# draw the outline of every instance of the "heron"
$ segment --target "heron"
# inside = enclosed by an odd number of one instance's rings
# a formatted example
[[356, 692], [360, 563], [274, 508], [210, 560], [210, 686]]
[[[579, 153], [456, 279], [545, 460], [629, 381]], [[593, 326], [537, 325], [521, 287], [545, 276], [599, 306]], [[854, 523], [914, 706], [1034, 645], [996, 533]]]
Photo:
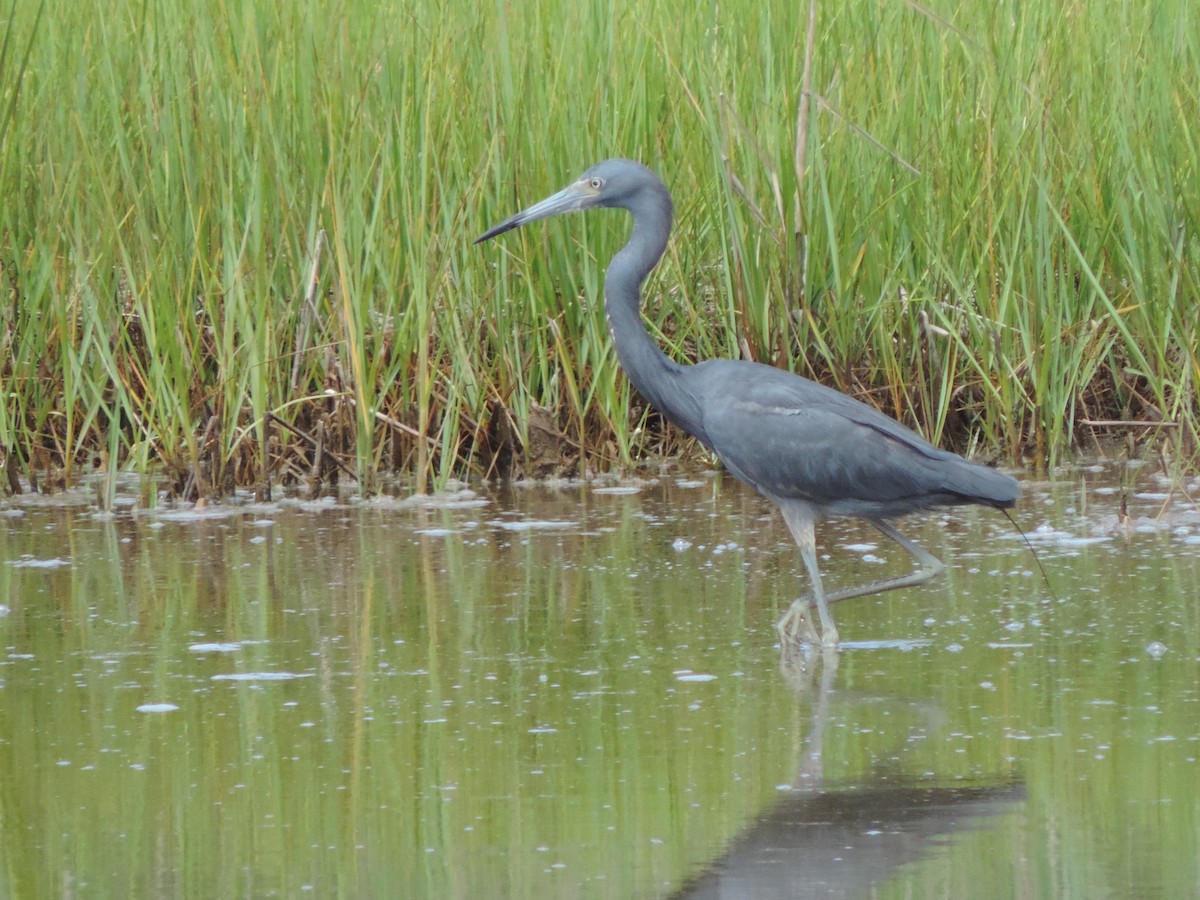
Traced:
[[[672, 424], [696, 438], [732, 474], [778, 506], [803, 559], [812, 591], [797, 598], [776, 624], [782, 645], [808, 642], [836, 648], [840, 638], [829, 607], [833, 602], [926, 583], [944, 570], [944, 563], [895, 528], [891, 521], [918, 510], [972, 504], [1002, 509], [1013, 507], [1021, 492], [1014, 477], [933, 446], [919, 434], [878, 410], [839, 391], [780, 368], [747, 360], [717, 359], [682, 365], [664, 354], [647, 330], [641, 316], [641, 285], [665, 252], [673, 220], [673, 201], [662, 180], [648, 167], [627, 159], [609, 159], [590, 168], [569, 186], [492, 227], [474, 241], [481, 243], [523, 225], [563, 213], [598, 208], [619, 208], [632, 215], [632, 233], [607, 266], [604, 285], [606, 319], [619, 362], [635, 389]], [[856, 517], [866, 521], [909, 554], [917, 564], [910, 573], [826, 591], [817, 561], [815, 526], [832, 517]], [[809, 614], [814, 606], [822, 628], [818, 634]]]

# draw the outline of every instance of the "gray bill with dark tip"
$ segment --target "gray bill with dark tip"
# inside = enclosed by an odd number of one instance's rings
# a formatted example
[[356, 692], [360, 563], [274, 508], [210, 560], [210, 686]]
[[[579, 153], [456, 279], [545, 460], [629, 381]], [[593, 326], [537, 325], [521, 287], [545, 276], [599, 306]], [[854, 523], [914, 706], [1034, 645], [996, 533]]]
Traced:
[[533, 221], [562, 213], [582, 209], [589, 196], [576, 183], [520, 212], [519, 212], [488, 230], [473, 242], [477, 244]]

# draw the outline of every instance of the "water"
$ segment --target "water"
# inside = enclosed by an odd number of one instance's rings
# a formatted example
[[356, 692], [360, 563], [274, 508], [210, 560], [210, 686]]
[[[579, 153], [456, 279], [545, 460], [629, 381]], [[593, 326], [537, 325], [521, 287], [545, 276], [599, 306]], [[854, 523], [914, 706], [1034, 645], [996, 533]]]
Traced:
[[[1027, 486], [1019, 516], [1050, 577], [1050, 587], [1003, 517], [987, 510], [910, 518], [903, 528], [951, 566], [931, 585], [835, 605], [842, 651], [781, 658], [772, 623], [804, 586], [801, 561], [772, 508], [731, 481], [702, 475], [601, 491], [591, 487], [482, 489], [425, 502], [285, 502], [192, 512], [132, 510], [99, 518], [81, 496], [23, 499], [0, 510], [0, 896], [410, 896], [414, 897], [933, 896], [1175, 897], [1200, 894], [1200, 512], [1142, 471], [1103, 469]], [[823, 565], [830, 585], [900, 572], [907, 561], [867, 527], [840, 522], [820, 532]], [[1119, 479], [1135, 484], [1121, 517]]]

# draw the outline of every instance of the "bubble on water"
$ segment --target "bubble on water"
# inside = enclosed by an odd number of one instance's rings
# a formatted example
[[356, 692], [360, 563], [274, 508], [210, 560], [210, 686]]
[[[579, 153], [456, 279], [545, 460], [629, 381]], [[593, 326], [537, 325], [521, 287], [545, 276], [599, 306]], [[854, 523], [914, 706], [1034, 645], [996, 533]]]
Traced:
[[60, 558], [40, 559], [34, 558], [29, 554], [24, 554], [21, 558], [8, 561], [7, 564], [14, 568], [55, 569], [72, 565], [68, 559]]
[[839, 645], [843, 650], [864, 649], [868, 650], [881, 649], [894, 649], [907, 652], [923, 648], [929, 646], [931, 642], [929, 639], [884, 639], [880, 640], [856, 641], [842, 641]]
[[1146, 652], [1151, 656], [1157, 660], [1167, 653], [1168, 649], [1162, 642], [1156, 641], [1152, 641], [1146, 648]]
[[136, 711], [146, 713], [159, 713], [176, 711], [180, 708], [176, 705], [171, 703], [148, 703], [137, 706]]
[[531, 519], [527, 520], [507, 521], [496, 521], [492, 523], [503, 529], [508, 531], [521, 532], [539, 530], [551, 530], [575, 527], [578, 523], [574, 521], [562, 520], [542, 520]]
[[187, 647], [189, 651], [195, 653], [228, 653], [235, 652], [241, 649], [242, 645], [240, 642], [202, 642], [192, 644]]
[[677, 552], [682, 552], [688, 550], [693, 546], [692, 542], [684, 538], [680, 537], [674, 540], [671, 547]]
[[676, 680], [683, 682], [706, 682], [716, 680], [718, 676], [708, 673], [699, 673], [688, 670], [679, 670], [674, 673]]

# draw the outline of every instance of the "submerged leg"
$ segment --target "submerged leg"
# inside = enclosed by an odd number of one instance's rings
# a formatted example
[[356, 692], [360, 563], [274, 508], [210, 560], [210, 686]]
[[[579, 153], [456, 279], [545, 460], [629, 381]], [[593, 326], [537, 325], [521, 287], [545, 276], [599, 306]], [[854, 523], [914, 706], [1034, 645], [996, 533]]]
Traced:
[[889, 523], [883, 520], [869, 520], [873, 526], [900, 546], [916, 559], [920, 566], [917, 570], [905, 575], [871, 581], [860, 585], [853, 585], [830, 592], [826, 596], [827, 603], [924, 584], [945, 570], [945, 565], [938, 559], [901, 533]]
[[[827, 647], [837, 646], [839, 640], [838, 633], [828, 606], [822, 583], [815, 551], [815, 515], [807, 504], [796, 502], [780, 503], [783, 516], [799, 549], [809, 575], [812, 588], [812, 602], [803, 596], [795, 601], [776, 625], [783, 643], [799, 636], [795, 633], [802, 622], [807, 626], [808, 633], [806, 637], [813, 643], [819, 643]], [[806, 614], [811, 605], [816, 606], [821, 625], [821, 633], [819, 638]]]
[[942, 562], [884, 520], [870, 520], [873, 526], [908, 552], [920, 564], [918, 569], [905, 575], [871, 581], [863, 584], [844, 587], [828, 593], [824, 593], [815, 555], [815, 518], [805, 504], [790, 504], [780, 504], [784, 517], [800, 549], [813, 586], [813, 598], [811, 604], [806, 596], [797, 599], [777, 624], [782, 640], [794, 638], [802, 623], [808, 628], [806, 638], [816, 644], [817, 638], [813, 625], [806, 615], [808, 609], [815, 604], [822, 627], [821, 643], [825, 646], [835, 646], [839, 638], [827, 605], [837, 601], [924, 584], [946, 569]]

